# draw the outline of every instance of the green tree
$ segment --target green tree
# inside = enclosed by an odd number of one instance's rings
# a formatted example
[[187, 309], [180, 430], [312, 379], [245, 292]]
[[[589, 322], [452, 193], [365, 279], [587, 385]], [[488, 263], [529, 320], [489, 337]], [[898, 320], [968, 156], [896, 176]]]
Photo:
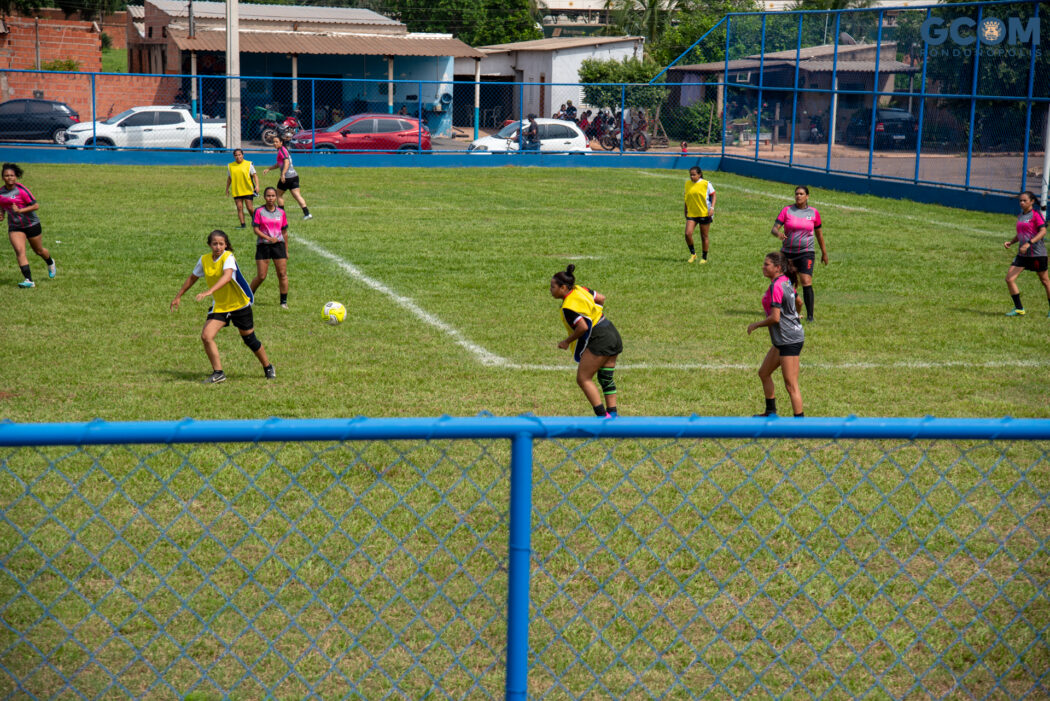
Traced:
[[542, 38], [542, 32], [535, 24], [529, 0], [431, 0], [425, 3], [420, 0], [384, 0], [376, 11], [395, 18], [406, 24], [410, 31], [450, 33], [471, 46], [479, 46]]
[[[660, 71], [662, 67], [650, 58], [639, 59], [630, 57], [622, 61], [594, 59], [584, 59], [579, 70], [579, 79], [583, 86], [586, 104], [607, 107], [619, 108], [626, 92], [626, 107], [643, 107], [652, 110], [665, 99], [666, 89], [662, 84], [646, 85]], [[621, 88], [621, 84], [628, 84], [626, 90]], [[600, 85], [604, 83], [613, 83], [613, 85]]]
[[[730, 12], [748, 12], [760, 9], [755, 0], [714, 0], [707, 2], [690, 0], [678, 4], [674, 24], [668, 28], [655, 40], [647, 44], [647, 52], [661, 66], [669, 65]], [[686, 64], [723, 60], [725, 52], [724, 25], [711, 34], [680, 62]]]
[[648, 43], [656, 40], [671, 26], [671, 19], [675, 15], [679, 0], [606, 0], [605, 9], [610, 13], [610, 22], [604, 33], [611, 35], [622, 35], [643, 36]]

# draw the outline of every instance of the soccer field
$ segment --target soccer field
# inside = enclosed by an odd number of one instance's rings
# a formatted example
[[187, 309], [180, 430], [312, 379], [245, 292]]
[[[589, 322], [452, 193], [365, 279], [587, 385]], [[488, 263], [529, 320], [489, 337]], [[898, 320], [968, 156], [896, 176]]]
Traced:
[[[3, 338], [0, 354], [7, 369], [0, 391], [0, 415], [15, 421], [57, 421], [200, 418], [474, 415], [482, 410], [498, 414], [587, 415], [590, 410], [575, 383], [570, 355], [555, 346], [565, 334], [547, 287], [551, 274], [575, 262], [578, 281], [607, 295], [606, 313], [621, 331], [625, 346], [616, 380], [623, 415], [749, 415], [763, 409], [756, 370], [770, 342], [764, 330], [747, 336], [746, 324], [761, 318], [762, 258], [778, 245], [768, 232], [778, 210], [791, 202], [792, 186], [709, 172], [719, 196], [709, 265], [689, 265], [682, 235], [682, 172], [609, 169], [304, 169], [302, 190], [315, 219], [304, 223], [289, 196], [291, 310], [280, 310], [274, 270], [256, 296], [256, 329], [278, 371], [276, 382], [265, 382], [261, 369], [231, 328], [218, 338], [228, 382], [214, 387], [200, 384], [210, 369], [198, 338], [207, 306], [192, 301], [203, 280], [185, 296], [179, 313], [167, 307], [215, 227], [228, 231], [246, 278], [254, 276], [254, 236], [239, 229], [222, 168], [29, 165], [23, 181], [40, 201], [45, 242], [58, 263], [58, 277], [48, 281], [41, 259], [29, 255], [38, 288], [22, 291], [10, 248], [1, 279]], [[1050, 416], [1050, 390], [1041, 373], [1049, 358], [1050, 321], [1041, 285], [1031, 272], [1019, 279], [1028, 317], [1004, 318], [1011, 305], [1003, 279], [1012, 255], [1001, 244], [1013, 235], [1014, 218], [813, 189], [810, 203], [821, 211], [832, 264], [814, 273], [816, 323], [807, 326], [801, 383], [807, 416]], [[346, 323], [329, 328], [319, 318], [327, 300], [343, 301], [349, 311]], [[780, 404], [788, 398], [776, 376]]]

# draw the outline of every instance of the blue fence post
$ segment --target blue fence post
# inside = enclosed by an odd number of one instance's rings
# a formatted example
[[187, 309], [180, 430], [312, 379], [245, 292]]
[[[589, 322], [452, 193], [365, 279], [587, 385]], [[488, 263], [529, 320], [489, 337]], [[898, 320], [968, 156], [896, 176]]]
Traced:
[[620, 139], [619, 150], [622, 155], [624, 151], [624, 128], [626, 104], [626, 84], [621, 84], [621, 97], [619, 135]]
[[723, 82], [722, 86], [723, 90], [722, 141], [721, 157], [725, 157], [726, 136], [729, 96], [728, 65], [730, 58], [730, 44], [731, 22], [732, 17], [728, 16], [726, 26], [726, 35], [724, 61]]
[[527, 699], [528, 659], [528, 638], [531, 538], [532, 434], [522, 432], [514, 435], [511, 444], [508, 570], [507, 652], [506, 669], [506, 699]]
[[93, 148], [97, 148], [97, 129], [98, 115], [96, 109], [97, 102], [96, 97], [96, 74], [92, 73], [90, 77], [91, 89], [92, 128], [92, 142]]
[[[979, 31], [975, 34], [974, 51], [974, 59], [970, 98], [970, 109], [969, 134], [964, 187], [968, 190], [970, 186], [974, 136], [976, 99], [979, 70], [979, 62], [981, 43]], [[983, 6], [978, 4], [978, 12], [976, 26], [980, 28], [983, 12]]]
[[870, 129], [870, 144], [867, 174], [868, 179], [872, 176], [874, 147], [875, 142], [874, 137], [877, 119], [877, 111], [880, 94], [878, 85], [881, 50], [883, 11], [879, 9], [878, 16], [878, 24], [876, 48], [875, 67], [873, 81], [872, 100], [873, 98]]
[[755, 161], [759, 160], [760, 156], [760, 150], [763, 101], [764, 63], [765, 51], [766, 29], [766, 14], [763, 12], [761, 20], [760, 59], [758, 88], [756, 118], [755, 141]]
[[[1028, 151], [1030, 143], [1031, 115], [1034, 86], [1035, 63], [1037, 48], [1034, 35], [1033, 42], [1030, 48], [1030, 68], [1027, 91], [1027, 99], [1022, 158], [1021, 181], [1019, 190], [1023, 191], [1027, 190], [1027, 175]], [[1039, 23], [1039, 4], [1035, 4], [1034, 14], [1035, 21]]]
[[[417, 151], [422, 153], [422, 137], [423, 123], [422, 106], [423, 102], [422, 81], [417, 81], [417, 95], [418, 99], [417, 106], [417, 114], [419, 126], [417, 133]], [[432, 141], [431, 146], [431, 150], [433, 150], [434, 145]]]
[[[832, 146], [834, 141], [835, 123], [837, 115], [837, 74], [838, 50], [840, 30], [841, 11], [836, 16], [834, 39], [833, 61], [831, 83], [831, 89], [829, 92], [829, 115], [826, 135], [827, 139], [826, 165], [825, 171], [830, 173], [831, 154]], [[871, 145], [869, 142], [869, 150]]]
[[[920, 99], [918, 122], [917, 128], [918, 132], [916, 140], [916, 158], [914, 176], [915, 183], [918, 183], [920, 176], [921, 147], [923, 136], [924, 113], [926, 94], [926, 83], [928, 52], [928, 42], [922, 42], [923, 49], [921, 82], [919, 87]], [[931, 10], [927, 7], [926, 14], [926, 20], [930, 20]]]
[[796, 56], [793, 89], [793, 102], [791, 124], [791, 131], [788, 166], [792, 165], [795, 141], [795, 137], [797, 130], [797, 108], [799, 84], [799, 67], [802, 38], [803, 22], [804, 15], [800, 12], [798, 18], [798, 27], [797, 31], [798, 35], [796, 50]]
[[[311, 129], [311, 133], [315, 135], [317, 126], [316, 123], [316, 78], [310, 78], [310, 95]], [[311, 152], [313, 149], [313, 144], [311, 144]], [[316, 137], [314, 135], [313, 140], [315, 141]]]

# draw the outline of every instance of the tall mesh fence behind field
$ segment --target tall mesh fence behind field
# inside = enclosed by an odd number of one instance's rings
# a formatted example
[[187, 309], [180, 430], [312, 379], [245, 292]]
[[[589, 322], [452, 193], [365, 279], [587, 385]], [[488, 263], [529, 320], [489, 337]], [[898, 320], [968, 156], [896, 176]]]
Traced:
[[[3, 626], [0, 633], [0, 696], [142, 698], [307, 697], [570, 698], [923, 696], [937, 698], [1042, 696], [1050, 685], [1050, 510], [1050, 442], [1001, 440], [864, 440], [821, 438], [655, 438], [667, 428], [639, 420], [634, 438], [582, 438], [591, 428], [559, 429], [552, 420], [523, 420], [509, 433], [520, 436], [524, 426], [566, 438], [537, 438], [531, 447], [531, 495], [515, 490], [514, 471], [530, 467], [480, 419], [476, 433], [444, 418], [426, 429], [432, 440], [378, 440], [18, 447], [7, 432], [0, 458]], [[525, 498], [531, 510], [531, 573], [514, 568], [512, 500]], [[515, 576], [527, 583], [527, 647], [516, 647], [507, 620], [523, 601], [507, 594]], [[527, 653], [527, 686], [513, 690], [505, 672]]]

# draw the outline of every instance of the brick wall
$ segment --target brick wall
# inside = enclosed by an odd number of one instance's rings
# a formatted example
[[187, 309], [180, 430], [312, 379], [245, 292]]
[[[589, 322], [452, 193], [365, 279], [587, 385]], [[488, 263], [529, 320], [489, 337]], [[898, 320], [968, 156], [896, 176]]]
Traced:
[[[95, 107], [99, 119], [105, 119], [133, 106], [161, 104], [173, 104], [180, 85], [179, 79], [128, 74], [97, 76], [95, 82]], [[37, 92], [45, 99], [65, 102], [78, 112], [82, 121], [92, 120], [91, 75], [57, 74], [45, 72], [14, 73], [0, 70], [0, 94], [4, 100], [31, 97]]]
[[50, 21], [56, 20], [61, 21], [95, 22], [99, 25], [100, 29], [108, 34], [112, 41], [112, 48], [123, 49], [127, 44], [127, 11], [122, 11], [103, 15], [100, 22], [96, 13], [80, 12], [79, 11], [68, 14], [57, 8], [39, 8], [31, 15], [24, 15], [16, 11], [12, 12], [15, 17], [26, 17], [30, 19], [35, 16]]
[[39, 19], [20, 17], [8, 17], [4, 20], [9, 32], [0, 36], [0, 67], [20, 69], [32, 69], [36, 67], [36, 54], [38, 41], [41, 62], [64, 59], [72, 59], [79, 62], [79, 70], [93, 72], [101, 71], [101, 59], [100, 36], [92, 22], [61, 20], [47, 18]]

